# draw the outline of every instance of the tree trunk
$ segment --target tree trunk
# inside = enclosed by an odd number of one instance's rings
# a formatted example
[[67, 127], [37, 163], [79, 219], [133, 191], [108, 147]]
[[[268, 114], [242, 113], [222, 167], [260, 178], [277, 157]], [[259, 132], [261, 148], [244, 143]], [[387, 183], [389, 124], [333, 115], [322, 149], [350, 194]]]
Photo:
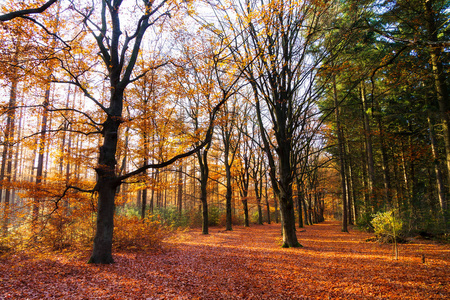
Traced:
[[338, 151], [339, 155], [340, 169], [341, 187], [343, 211], [342, 220], [342, 232], [348, 232], [348, 225], [347, 227], [348, 222], [347, 215], [348, 211], [347, 206], [347, 200], [345, 168], [344, 146], [344, 142], [340, 125], [340, 117], [339, 104], [335, 76], [333, 79], [334, 102], [335, 106], [335, 116], [336, 128], [338, 140]]
[[181, 162], [180, 163], [178, 171], [178, 196], [177, 203], [178, 211], [181, 216], [182, 213], [182, 209], [183, 191], [183, 182], [182, 178], [183, 166]]
[[112, 247], [114, 223], [115, 201], [116, 192], [119, 185], [115, 172], [115, 168], [117, 163], [115, 158], [117, 150], [118, 132], [121, 120], [123, 93], [111, 98], [111, 106], [117, 105], [115, 112], [115, 116], [109, 114], [103, 126], [103, 144], [99, 150], [98, 166], [96, 167], [97, 177], [97, 182], [96, 186], [98, 194], [97, 221], [97, 226], [94, 241], [93, 252], [88, 262], [93, 263], [109, 264], [114, 262], [112, 255]]
[[204, 150], [203, 153], [198, 152], [197, 155], [199, 163], [200, 169], [200, 176], [201, 174], [200, 183], [200, 199], [202, 203], [202, 234], [207, 235], [209, 232], [208, 228], [209, 224], [208, 215], [207, 190], [207, 185], [208, 181], [209, 171], [207, 156], [208, 151], [210, 143], [208, 144], [207, 149]]
[[[5, 181], [7, 184], [11, 182], [12, 172], [12, 153], [15, 128], [15, 115], [17, 92], [18, 79], [16, 70], [14, 67], [14, 73], [11, 77], [11, 82], [10, 97], [8, 106], [7, 117], [7, 122], [5, 132], [5, 140], [3, 148], [3, 152], [1, 169], [0, 176], [0, 182], [1, 186], [0, 191], [0, 204], [2, 200], [2, 192], [5, 187]], [[9, 216], [10, 204], [11, 186], [6, 186], [5, 193], [4, 205], [3, 210], [3, 235], [6, 236], [8, 232]], [[18, 55], [16, 46], [16, 53], [14, 57], [14, 61], [17, 62], [17, 57]], [[6, 168], [6, 175], [5, 172], [5, 166]]]
[[347, 201], [347, 205], [348, 213], [347, 211], [348, 224], [353, 225], [354, 225], [355, 220], [353, 219], [352, 208], [353, 207], [352, 203], [354, 202], [353, 195], [353, 189], [351, 179], [351, 165], [349, 155], [348, 142], [343, 132], [344, 145], [342, 146], [343, 148], [345, 160], [344, 164], [346, 168], [345, 170], [346, 174], [346, 181]]
[[299, 216], [298, 220], [298, 224], [299, 228], [303, 228], [304, 227], [302, 213], [302, 202], [304, 195], [303, 193], [301, 181], [297, 175], [297, 202], [298, 216]]
[[443, 180], [439, 162], [439, 156], [437, 152], [437, 143], [435, 137], [434, 127], [431, 121], [430, 113], [428, 110], [427, 122], [428, 120], [429, 133], [433, 158], [434, 162], [434, 166], [436, 177], [436, 181], [438, 192], [438, 196], [441, 213], [443, 217], [444, 224], [447, 224], [446, 219], [446, 214], [447, 206], [446, 208], [445, 186]]
[[[259, 189], [259, 182], [256, 176], [254, 176], [254, 186], [257, 204], [258, 210], [258, 224], [261, 225], [263, 224], [262, 213], [261, 196], [262, 198], [262, 190]], [[248, 207], [247, 209], [247, 218], [248, 218]], [[247, 223], [246, 226], [248, 226], [248, 219], [247, 219]], [[261, 178], [260, 180], [262, 180]]]
[[148, 191], [146, 186], [142, 191], [141, 196], [141, 219], [144, 220], [146, 215], [147, 197]]
[[[268, 196], [268, 182], [266, 177], [264, 175], [265, 181], [265, 198], [266, 202], [267, 216], [267, 220], [268, 224], [271, 224], [270, 207]], [[263, 178], [263, 170], [262, 168], [260, 169], [261, 175], [261, 182]], [[262, 188], [262, 181], [261, 183], [261, 190]]]
[[364, 125], [366, 152], [368, 172], [368, 181], [369, 197], [371, 202], [373, 202], [374, 192], [373, 194], [375, 176], [374, 165], [372, 141], [372, 134], [369, 121], [368, 110], [366, 95], [365, 86], [363, 81], [362, 83], [361, 92], [361, 96], [363, 119], [363, 125]]
[[[430, 54], [432, 69], [432, 71], [439, 108], [446, 153], [447, 176], [450, 181], [450, 133], [449, 122], [450, 124], [449, 115], [449, 101], [446, 80], [446, 74], [442, 62], [442, 53], [443, 49], [442, 45], [436, 45], [430, 45]], [[429, 41], [437, 43], [438, 41], [438, 29], [436, 25], [436, 17], [433, 8], [433, 0], [425, 0], [426, 22]]]
[[[50, 99], [50, 83], [47, 83], [44, 99], [43, 106], [43, 112], [41, 124], [41, 129], [38, 147], [38, 163], [36, 177], [36, 187], [40, 189], [43, 178], [44, 154], [46, 143], [47, 122], [48, 116], [48, 107]], [[33, 234], [36, 234], [37, 227], [38, 223], [39, 213], [39, 208], [41, 200], [39, 197], [35, 197], [33, 202], [32, 219], [32, 230]]]
[[99, 186], [98, 193], [98, 201], [96, 231], [94, 242], [93, 251], [88, 263], [94, 263], [109, 264], [114, 262], [112, 255], [112, 247], [114, 223], [115, 199], [117, 185], [114, 178], [101, 177], [97, 182]]
[[303, 194], [303, 199], [301, 199], [303, 206], [304, 220], [304, 224], [307, 225], [312, 225], [309, 220], [308, 215], [308, 206], [306, 198], [308, 197], [308, 193], [307, 192]]
[[[258, 214], [258, 223], [259, 225], [263, 225], [263, 219], [262, 210], [261, 197], [259, 197], [257, 198]], [[248, 227], [248, 224], [245, 225]], [[248, 211], [248, 209], [246, 210]], [[248, 214], [248, 212], [246, 213]]]
[[[231, 167], [229, 164], [229, 158], [227, 148], [224, 153], [225, 157], [226, 181], [226, 230], [231, 232], [232, 228], [232, 191], [233, 193], [231, 182]], [[246, 210], [247, 212], [247, 219], [248, 217], [248, 207], [246, 207], [246, 202], [245, 204], [243, 200], [244, 208], [244, 214]]]
[[391, 183], [391, 179], [390, 179], [388, 158], [385, 141], [384, 132], [382, 124], [382, 119], [380, 109], [381, 108], [377, 107], [377, 111], [376, 118], [378, 126], [379, 135], [381, 151], [383, 177], [384, 187], [385, 204], [391, 205], [392, 203], [391, 198], [392, 200], [391, 191], [392, 190]]
[[[242, 159], [244, 160], [243, 170], [241, 171], [240, 178], [240, 195], [242, 200], [241, 201], [243, 205], [244, 215], [244, 225], [245, 227], [249, 227], [249, 223], [248, 204], [248, 198], [249, 176], [249, 166], [248, 159], [246, 156]], [[256, 186], [255, 193], [258, 193], [257, 187]], [[253, 177], [255, 178], [253, 179], [257, 181], [257, 178]], [[256, 194], [256, 197], [258, 197], [258, 194]]]
[[291, 155], [291, 151], [290, 142], [286, 141], [278, 145], [279, 149], [279, 183], [278, 181], [279, 187], [277, 191], [280, 199], [280, 208], [283, 231], [283, 247], [297, 247], [301, 246], [297, 239], [295, 225], [295, 214], [292, 191], [292, 174], [290, 157]]
[[353, 167], [351, 159], [349, 159], [350, 155], [350, 149], [348, 139], [346, 139], [345, 148], [346, 146], [346, 156], [348, 159], [347, 168], [349, 193], [348, 193], [350, 201], [348, 201], [348, 207], [349, 219], [353, 219], [353, 222], [348, 222], [352, 225], [353, 225], [357, 222], [356, 207], [356, 196], [354, 176], [353, 171]]

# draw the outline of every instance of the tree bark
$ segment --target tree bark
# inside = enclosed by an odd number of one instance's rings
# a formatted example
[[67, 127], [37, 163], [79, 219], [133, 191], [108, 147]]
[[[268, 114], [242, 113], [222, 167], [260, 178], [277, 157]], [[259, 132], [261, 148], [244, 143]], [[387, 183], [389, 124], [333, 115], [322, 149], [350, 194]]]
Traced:
[[343, 209], [342, 207], [343, 212], [342, 219], [342, 232], [348, 232], [348, 221], [347, 212], [348, 214], [347, 203], [346, 181], [345, 170], [344, 145], [344, 141], [340, 124], [340, 117], [339, 104], [335, 77], [333, 77], [333, 90], [334, 94], [335, 114], [336, 129], [337, 133], [338, 141], [338, 149], [340, 166], [341, 190], [342, 195], [341, 197], [342, 203]]
[[[18, 78], [16, 69], [14, 67], [14, 72], [10, 78], [11, 82], [10, 94], [7, 113], [7, 121], [5, 131], [5, 139], [3, 147], [2, 162], [0, 174], [0, 180], [1, 184], [0, 193], [0, 204], [2, 200], [2, 192], [5, 188], [5, 195], [3, 211], [3, 235], [7, 237], [9, 221], [10, 201], [11, 190], [7, 183], [11, 183], [12, 171], [12, 153], [15, 130], [15, 116], [17, 93]], [[14, 56], [14, 61], [17, 62], [18, 51], [18, 47], [16, 47], [16, 52]], [[6, 173], [4, 172], [6, 167]], [[6, 182], [6, 188], [4, 187]]]
[[[243, 164], [239, 180], [240, 182], [240, 191], [241, 201], [243, 205], [244, 215], [244, 226], [249, 227], [248, 201], [249, 175], [249, 161], [248, 157], [244, 154], [243, 160]], [[259, 195], [257, 186], [255, 186], [255, 188], [256, 198]], [[257, 183], [257, 177], [256, 179], [254, 175], [254, 179]], [[260, 202], [261, 201], [259, 197], [259, 204]]]
[[[36, 177], [36, 184], [37, 188], [40, 188], [43, 178], [44, 154], [46, 143], [46, 137], [48, 117], [48, 109], [50, 98], [50, 83], [47, 83], [45, 91], [44, 101], [42, 106], [43, 108], [43, 113], [41, 123], [40, 135], [37, 154], [38, 160], [37, 170]], [[40, 202], [43, 200], [36, 196], [33, 201], [32, 217], [31, 226], [33, 234], [36, 234], [38, 223], [40, 206]]]
[[178, 193], [177, 206], [179, 215], [183, 214], [182, 213], [182, 209], [183, 191], [183, 179], [182, 181], [183, 166], [181, 162], [180, 163], [178, 171], [178, 190], [177, 195]]
[[116, 116], [108, 115], [106, 122], [103, 125], [103, 144], [100, 148], [99, 154], [98, 165], [96, 169], [97, 175], [97, 182], [96, 187], [98, 195], [97, 220], [97, 225], [92, 254], [88, 262], [93, 263], [109, 264], [114, 262], [112, 255], [112, 247], [114, 223], [115, 202], [116, 192], [119, 185], [115, 172], [116, 160], [115, 156], [117, 151], [118, 132], [121, 121], [123, 94], [123, 92], [113, 96], [111, 102], [112, 107], [115, 107]]
[[363, 118], [364, 131], [365, 133], [367, 166], [368, 184], [369, 198], [371, 202], [371, 206], [373, 201], [374, 194], [373, 192], [375, 176], [374, 165], [372, 141], [372, 134], [370, 126], [368, 112], [367, 114], [368, 109], [364, 81], [361, 84], [361, 98]]
[[[254, 177], [254, 186], [257, 204], [258, 212], [258, 224], [261, 225], [263, 224], [262, 211], [261, 198], [262, 194], [262, 190], [259, 189], [259, 182], [256, 177], [255, 179]], [[248, 207], [247, 209], [247, 219], [248, 217]], [[246, 226], [248, 227], [248, 219], [247, 222]]]
[[[226, 179], [226, 230], [231, 232], [232, 228], [232, 193], [233, 193], [231, 181], [232, 180], [231, 175], [231, 166], [229, 162], [229, 148], [226, 142], [225, 146], [224, 159], [225, 163]], [[247, 200], [243, 201], [244, 207], [244, 212], [247, 208], [247, 217], [248, 215], [248, 207], [246, 207], [246, 201]]]
[[[267, 220], [268, 224], [271, 224], [270, 207], [268, 196], [268, 182], [266, 176], [264, 176], [265, 180], [265, 198], [266, 202], [267, 216]], [[263, 178], [263, 168], [260, 169], [261, 175], [261, 182]]]
[[427, 123], [428, 121], [429, 135], [430, 139], [435, 171], [437, 188], [438, 192], [438, 196], [441, 213], [445, 224], [447, 224], [446, 219], [446, 209], [447, 211], [446, 202], [446, 198], [445, 187], [439, 161], [439, 156], [437, 152], [437, 144], [435, 136], [434, 127], [431, 120], [430, 112], [428, 110]]
[[207, 186], [209, 174], [209, 170], [207, 157], [208, 151], [210, 144], [206, 148], [202, 153], [198, 152], [197, 155], [199, 163], [200, 171], [200, 199], [202, 203], [202, 234], [206, 235], [209, 234], [208, 206], [207, 195]]
[[297, 200], [298, 218], [298, 226], [299, 228], [303, 228], [304, 227], [302, 213], [302, 201], [304, 196], [302, 187], [301, 182], [297, 174]]
[[[450, 121], [449, 112], [449, 107], [448, 88], [446, 84], [446, 74], [442, 62], [442, 53], [443, 49], [442, 46], [436, 45], [430, 45], [430, 54], [432, 69], [432, 73], [434, 81], [436, 94], [438, 102], [444, 140], [446, 153], [447, 176], [450, 180], [450, 130], [449, 125]], [[436, 25], [436, 17], [433, 8], [433, 0], [425, 0], [426, 22], [429, 40], [432, 42], [438, 42], [438, 29]], [[448, 187], [450, 190], [450, 183]]]

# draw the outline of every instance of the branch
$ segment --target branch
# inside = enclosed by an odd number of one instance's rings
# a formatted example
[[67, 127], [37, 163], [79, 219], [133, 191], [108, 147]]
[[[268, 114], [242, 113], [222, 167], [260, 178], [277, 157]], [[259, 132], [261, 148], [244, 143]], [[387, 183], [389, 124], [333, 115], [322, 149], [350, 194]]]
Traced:
[[71, 189], [73, 189], [80, 192], [87, 193], [93, 193], [96, 191], [95, 188], [90, 190], [86, 190], [78, 187], [72, 186], [66, 186], [66, 187], [63, 192], [55, 201], [55, 206], [52, 211], [47, 215], [49, 215], [53, 214], [59, 207], [59, 202], [66, 196], [67, 192]]
[[117, 178], [117, 183], [120, 184], [124, 180], [128, 178], [139, 174], [150, 168], [157, 169], [165, 167], [173, 163], [178, 160], [192, 155], [200, 150], [210, 142], [212, 138], [215, 118], [221, 106], [226, 102], [228, 98], [223, 98], [213, 109], [211, 115], [210, 122], [205, 138], [202, 143], [201, 143], [191, 150], [187, 152], [177, 155], [173, 157], [169, 160], [159, 163], [153, 164], [148, 164], [141, 167], [131, 172], [118, 177]]
[[23, 17], [27, 15], [34, 14], [38, 14], [43, 12], [53, 4], [57, 2], [59, 0], [50, 0], [41, 6], [42, 7], [31, 9], [26, 9], [12, 12], [1, 15], [0, 16], [0, 21], [5, 22], [3, 21], [8, 21], [18, 17]]

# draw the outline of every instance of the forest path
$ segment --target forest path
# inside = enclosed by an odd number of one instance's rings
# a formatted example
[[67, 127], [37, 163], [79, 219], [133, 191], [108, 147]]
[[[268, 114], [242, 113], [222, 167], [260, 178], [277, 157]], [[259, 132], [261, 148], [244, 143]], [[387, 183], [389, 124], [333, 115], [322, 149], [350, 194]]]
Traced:
[[[349, 233], [342, 233], [338, 222], [327, 221], [298, 231], [297, 235], [303, 248], [281, 249], [280, 224], [253, 225], [249, 228], [235, 226], [233, 231], [227, 232], [220, 228], [212, 228], [209, 235], [202, 235], [199, 229], [191, 230], [177, 234], [168, 241], [168, 250], [158, 254], [136, 253], [115, 253], [116, 264], [111, 265], [89, 265], [85, 263], [88, 257], [55, 255], [37, 258], [21, 256], [12, 257], [8, 260], [0, 260], [0, 299], [304, 299], [450, 299], [450, 247], [424, 241], [399, 245], [400, 260], [393, 260], [392, 246], [365, 241], [371, 235], [354, 230]], [[425, 264], [421, 261], [425, 254]]]

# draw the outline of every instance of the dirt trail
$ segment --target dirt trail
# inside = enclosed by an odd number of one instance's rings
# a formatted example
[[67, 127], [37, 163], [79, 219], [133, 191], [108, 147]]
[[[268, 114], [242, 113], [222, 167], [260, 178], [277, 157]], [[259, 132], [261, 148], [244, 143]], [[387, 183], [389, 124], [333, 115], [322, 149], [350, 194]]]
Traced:
[[[338, 222], [327, 222], [307, 227], [297, 233], [303, 248], [291, 249], [281, 249], [280, 226], [276, 224], [268, 225], [254, 225], [249, 228], [237, 227], [230, 233], [214, 227], [208, 236], [201, 235], [199, 230], [192, 230], [177, 235], [168, 242], [168, 250], [158, 254], [132, 253], [119, 253], [115, 255], [116, 264], [106, 266], [86, 265], [87, 257], [56, 256], [47, 259], [18, 256], [12, 259], [0, 261], [0, 299], [206, 299], [450, 299], [450, 247], [427, 242], [400, 245], [400, 260], [393, 260], [392, 246], [365, 242], [370, 235], [353, 230], [349, 233], [341, 233]], [[421, 261], [425, 255], [425, 264]]]

